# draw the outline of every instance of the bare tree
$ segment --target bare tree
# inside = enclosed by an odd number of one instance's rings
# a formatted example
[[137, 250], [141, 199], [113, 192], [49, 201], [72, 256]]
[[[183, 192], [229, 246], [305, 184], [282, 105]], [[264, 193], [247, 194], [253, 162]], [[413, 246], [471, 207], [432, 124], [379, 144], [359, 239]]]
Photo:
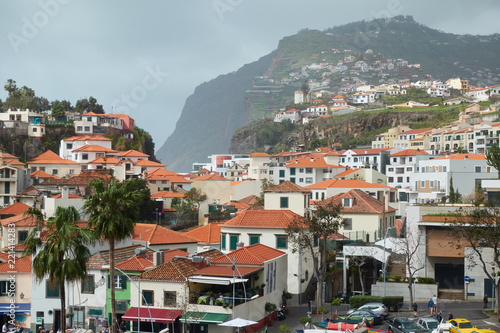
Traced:
[[363, 269], [365, 265], [372, 261], [372, 258], [368, 256], [350, 256], [349, 259], [349, 265], [357, 268], [359, 280], [360, 282], [362, 294], [365, 295], [365, 290], [364, 277], [365, 279], [364, 269]]

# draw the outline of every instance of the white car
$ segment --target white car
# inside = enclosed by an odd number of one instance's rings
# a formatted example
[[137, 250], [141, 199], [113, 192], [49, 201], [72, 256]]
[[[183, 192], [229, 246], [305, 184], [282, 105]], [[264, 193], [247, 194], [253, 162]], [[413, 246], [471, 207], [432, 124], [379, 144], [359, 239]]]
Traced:
[[347, 311], [347, 315], [356, 310], [368, 310], [378, 315], [382, 315], [383, 317], [387, 317], [389, 313], [388, 309], [387, 308], [383, 303], [379, 302], [369, 302], [356, 309], [351, 309]]

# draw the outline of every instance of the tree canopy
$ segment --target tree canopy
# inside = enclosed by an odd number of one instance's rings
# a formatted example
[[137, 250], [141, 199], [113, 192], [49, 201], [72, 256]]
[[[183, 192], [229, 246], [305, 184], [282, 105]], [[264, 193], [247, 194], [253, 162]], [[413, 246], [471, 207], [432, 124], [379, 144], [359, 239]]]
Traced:
[[35, 91], [27, 86], [18, 87], [16, 81], [9, 79], [3, 88], [8, 92], [8, 96], [3, 104], [3, 108], [8, 109], [8, 108], [15, 109], [28, 109], [38, 111], [44, 111], [50, 109], [50, 104], [45, 97], [40, 97], [36, 96]]
[[496, 144], [492, 144], [494, 145], [491, 145], [489, 150], [485, 153], [486, 157], [487, 165], [494, 167], [497, 171], [498, 173], [498, 177], [500, 180], [500, 149], [498, 145]]
[[88, 99], [86, 98], [81, 99], [77, 101], [75, 107], [75, 111], [76, 111], [82, 114], [89, 112], [92, 112], [98, 114], [103, 114], [105, 113], [102, 105], [98, 104], [96, 99], [94, 97], [90, 96]]

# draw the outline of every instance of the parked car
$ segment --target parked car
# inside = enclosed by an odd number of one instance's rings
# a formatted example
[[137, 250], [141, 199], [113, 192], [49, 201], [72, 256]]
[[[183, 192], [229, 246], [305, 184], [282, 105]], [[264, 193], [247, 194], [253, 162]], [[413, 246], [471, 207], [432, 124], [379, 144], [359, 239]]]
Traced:
[[438, 327], [439, 323], [437, 320], [438, 319], [430, 318], [420, 318], [419, 320], [418, 318], [417, 325], [418, 325], [427, 332], [431, 332]]
[[424, 330], [420, 328], [416, 324], [416, 323], [407, 318], [401, 317], [395, 317], [397, 318], [390, 319], [386, 321], [389, 327], [388, 329], [390, 332], [397, 333], [410, 333], [423, 332]]
[[456, 318], [446, 321], [452, 325], [450, 329], [450, 333], [471, 333], [477, 331], [477, 330], [476, 326], [472, 324], [469, 320], [462, 318]]
[[379, 315], [386, 317], [388, 316], [389, 312], [387, 308], [383, 303], [379, 302], [369, 302], [356, 309], [351, 309], [347, 311], [347, 315], [356, 310], [367, 310]]
[[356, 310], [347, 315], [349, 316], [347, 317], [373, 317], [374, 323], [374, 324], [379, 325], [377, 324], [382, 324], [384, 319], [383, 315], [374, 313], [374, 312], [367, 310]]
[[341, 299], [343, 303], [348, 303], [350, 297], [358, 295], [362, 295], [362, 292], [360, 291], [352, 291], [348, 293], [338, 293], [334, 298]]

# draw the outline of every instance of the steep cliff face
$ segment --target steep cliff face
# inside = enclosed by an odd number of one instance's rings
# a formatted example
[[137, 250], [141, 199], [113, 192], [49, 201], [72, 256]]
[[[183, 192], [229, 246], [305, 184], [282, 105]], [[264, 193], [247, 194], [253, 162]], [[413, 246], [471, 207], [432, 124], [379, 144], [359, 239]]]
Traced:
[[254, 151], [265, 151], [271, 153], [276, 153], [281, 149], [286, 149], [301, 145], [308, 147], [313, 140], [318, 139], [323, 140], [329, 144], [339, 143], [345, 147], [358, 144], [363, 145], [370, 144], [375, 135], [383, 132], [392, 127], [400, 125], [408, 125], [413, 128], [438, 127], [458, 119], [459, 107], [445, 113], [441, 111], [409, 111], [359, 112], [351, 114], [318, 119], [289, 133], [283, 133], [276, 140], [274, 145], [265, 145], [259, 144], [258, 136], [263, 130], [270, 130], [265, 127], [265, 122], [256, 123], [239, 129], [232, 138], [229, 153], [250, 153]]

